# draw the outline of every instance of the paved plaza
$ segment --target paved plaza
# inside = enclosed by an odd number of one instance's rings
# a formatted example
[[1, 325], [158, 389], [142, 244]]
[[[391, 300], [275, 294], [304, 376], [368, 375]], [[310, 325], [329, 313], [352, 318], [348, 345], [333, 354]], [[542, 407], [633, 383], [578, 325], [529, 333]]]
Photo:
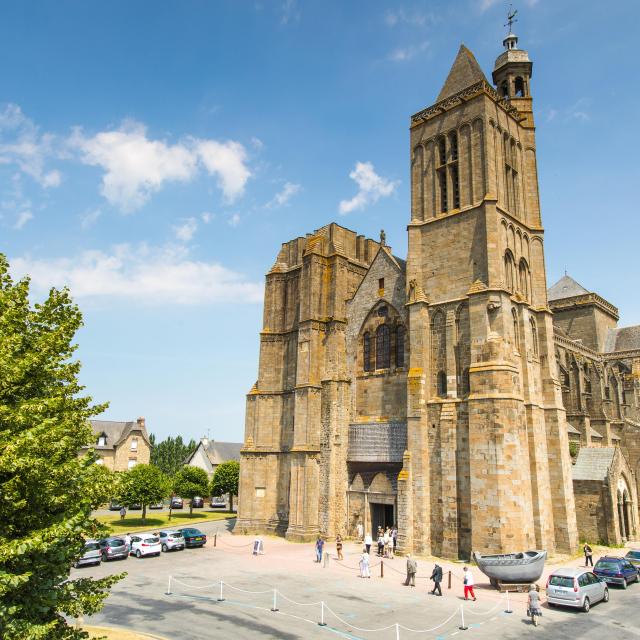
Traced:
[[[612, 586], [610, 603], [595, 605], [590, 613], [545, 608], [540, 628], [533, 628], [526, 617], [526, 595], [517, 593], [510, 596], [511, 614], [506, 614], [507, 598], [490, 587], [482, 574], [475, 568], [477, 602], [462, 601], [461, 564], [442, 562], [445, 573], [443, 598], [428, 595], [433, 560], [419, 558], [417, 588], [403, 586], [405, 558], [384, 561], [384, 577], [380, 577], [379, 558], [372, 556], [372, 579], [359, 579], [357, 565], [361, 545], [346, 542], [344, 563], [336, 562], [333, 544], [327, 545], [332, 556], [327, 567], [315, 564], [313, 545], [293, 544], [278, 538], [265, 538], [265, 555], [251, 555], [251, 537], [229, 535], [227, 522], [210, 522], [199, 527], [210, 536], [207, 546], [140, 560], [132, 559], [74, 571], [73, 576], [91, 574], [97, 577], [126, 570], [129, 576], [114, 587], [103, 611], [85, 621], [92, 624], [126, 627], [179, 640], [199, 640], [203, 638], [278, 638], [286, 640], [317, 638], [382, 639], [470, 637], [475, 638], [567, 637], [572, 638], [638, 638], [640, 625], [640, 585], [631, 585], [626, 591]], [[461, 605], [464, 609], [466, 631], [461, 631]], [[448, 589], [446, 574], [452, 570], [452, 588]], [[319, 625], [323, 600], [325, 627]], [[275, 588], [277, 612], [272, 612]], [[407, 629], [419, 630], [434, 629], [430, 632], [416, 633]], [[214, 549], [213, 536], [217, 530], [219, 535]], [[361, 631], [386, 627], [384, 631]], [[219, 602], [221, 579], [223, 600]], [[565, 564], [579, 565], [579, 559]], [[171, 595], [167, 594], [171, 578]]]

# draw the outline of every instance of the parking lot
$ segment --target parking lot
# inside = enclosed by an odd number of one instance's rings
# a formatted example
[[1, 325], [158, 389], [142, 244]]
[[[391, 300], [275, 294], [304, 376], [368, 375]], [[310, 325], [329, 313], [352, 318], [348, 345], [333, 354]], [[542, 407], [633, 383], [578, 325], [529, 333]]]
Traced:
[[[345, 543], [345, 562], [339, 563], [333, 557], [326, 568], [313, 562], [313, 545], [292, 544], [276, 538], [265, 538], [265, 555], [251, 555], [252, 538], [230, 535], [227, 530], [233, 523], [221, 520], [197, 526], [210, 537], [205, 548], [171, 552], [155, 558], [109, 562], [100, 566], [74, 570], [73, 575], [101, 576], [126, 570], [129, 575], [114, 587], [103, 611], [86, 622], [93, 624], [128, 627], [173, 639], [230, 638], [371, 638], [447, 638], [451, 637], [500, 638], [542, 637], [547, 638], [638, 638], [640, 634], [640, 585], [632, 584], [626, 591], [612, 586], [610, 602], [595, 605], [588, 614], [566, 609], [549, 609], [545, 604], [541, 626], [533, 628], [526, 616], [526, 595], [517, 593], [510, 596], [511, 614], [505, 613], [507, 598], [490, 587], [481, 573], [475, 567], [478, 601], [465, 603], [462, 599], [461, 564], [444, 563], [445, 572], [453, 569], [452, 589], [445, 588], [443, 598], [427, 595], [433, 561], [419, 559], [416, 589], [403, 586], [405, 559], [384, 560], [384, 577], [380, 577], [378, 559], [372, 556], [372, 579], [360, 580], [356, 566], [360, 547], [354, 543]], [[461, 604], [468, 629], [461, 631]], [[438, 626], [428, 633], [415, 633], [406, 629], [425, 630]], [[215, 549], [212, 538], [217, 530], [219, 534]], [[272, 612], [275, 588], [277, 612]], [[359, 631], [388, 627], [383, 631]], [[219, 602], [221, 579], [223, 600]], [[326, 626], [318, 626], [323, 615]]]

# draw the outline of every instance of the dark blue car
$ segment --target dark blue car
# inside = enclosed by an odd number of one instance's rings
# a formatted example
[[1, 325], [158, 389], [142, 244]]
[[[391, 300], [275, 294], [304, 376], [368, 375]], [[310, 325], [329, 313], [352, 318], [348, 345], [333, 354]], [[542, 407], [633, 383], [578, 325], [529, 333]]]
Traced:
[[596, 564], [593, 571], [597, 577], [608, 583], [619, 584], [625, 589], [630, 582], [638, 582], [640, 578], [637, 567], [634, 567], [626, 558], [605, 556], [599, 559]]

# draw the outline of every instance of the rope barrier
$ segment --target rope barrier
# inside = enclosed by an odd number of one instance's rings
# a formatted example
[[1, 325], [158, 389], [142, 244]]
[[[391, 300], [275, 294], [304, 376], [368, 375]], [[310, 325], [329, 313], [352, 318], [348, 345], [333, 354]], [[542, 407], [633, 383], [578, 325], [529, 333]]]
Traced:
[[236, 545], [228, 543], [224, 541], [223, 536], [219, 536], [219, 541], [223, 543], [225, 545], [232, 548], [245, 548], [253, 545], [255, 541], [252, 541], [246, 544]]
[[467, 609], [468, 613], [472, 613], [474, 615], [484, 616], [490, 614], [498, 608], [502, 603], [505, 597], [501, 597], [496, 604], [496, 605], [487, 611], [483, 612], [482, 611], [478, 611], [471, 609]]
[[316, 606], [322, 603], [321, 602], [321, 601], [309, 603], [300, 603], [289, 598], [282, 593], [283, 592], [278, 591], [278, 594], [287, 601], [293, 604], [300, 606]]
[[268, 593], [273, 593], [273, 589], [271, 589], [260, 591], [253, 591], [241, 589], [229, 584], [225, 582], [224, 585], [236, 591], [243, 592], [245, 593], [258, 595]]
[[457, 608], [447, 619], [438, 625], [434, 627], [427, 629], [418, 630], [410, 628], [398, 623], [399, 627], [407, 631], [415, 633], [428, 633], [433, 631], [443, 626], [449, 622], [459, 611]]
[[361, 628], [354, 625], [350, 622], [344, 620], [325, 604], [324, 607], [338, 620], [343, 624], [349, 627], [358, 631], [365, 632], [371, 632], [369, 633], [384, 631], [396, 627], [396, 623], [384, 627], [373, 629], [365, 628]]

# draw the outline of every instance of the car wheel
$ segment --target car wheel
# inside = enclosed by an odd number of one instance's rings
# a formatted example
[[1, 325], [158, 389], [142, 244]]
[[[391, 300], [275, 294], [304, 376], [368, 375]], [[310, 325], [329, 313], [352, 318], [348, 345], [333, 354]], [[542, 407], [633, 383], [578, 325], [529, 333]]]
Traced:
[[623, 589], [627, 589], [628, 584], [626, 578], [623, 578], [622, 587]]
[[588, 597], [587, 596], [584, 600], [582, 608], [585, 613], [590, 611], [590, 602]]
[[547, 600], [548, 607], [551, 608], [555, 608], [556, 604], [548, 601]]
[[603, 602], [605, 602], [605, 603], [609, 601], [609, 595], [608, 588], [605, 588], [603, 596]]
[[168, 550], [168, 548], [166, 544], [163, 544], [161, 548], [162, 548], [162, 551], [166, 553]]
[[142, 554], [140, 550], [136, 550], [136, 553], [135, 551], [136, 558], [140, 559]]

